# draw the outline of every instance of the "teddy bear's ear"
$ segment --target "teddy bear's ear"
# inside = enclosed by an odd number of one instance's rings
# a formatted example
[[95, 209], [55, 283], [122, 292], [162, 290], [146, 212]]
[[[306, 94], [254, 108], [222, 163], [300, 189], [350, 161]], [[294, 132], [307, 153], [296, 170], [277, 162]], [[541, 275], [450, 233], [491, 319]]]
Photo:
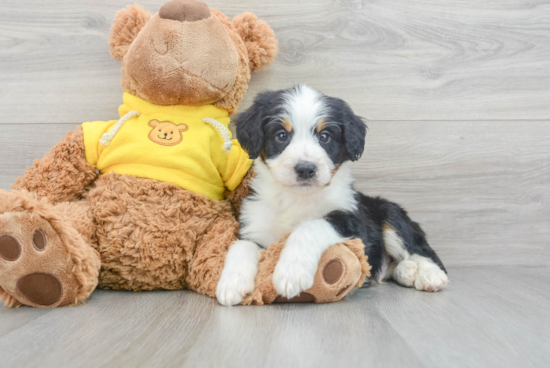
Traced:
[[233, 24], [237, 30], [240, 36], [244, 41], [248, 51], [251, 71], [257, 71], [261, 70], [266, 66], [272, 63], [277, 55], [278, 49], [278, 42], [272, 29], [266, 22], [260, 20], [252, 13], [247, 12], [237, 16], [233, 20]]
[[160, 122], [158, 120], [154, 119], [155, 120], [151, 120], [148, 124], [149, 126], [153, 128], [157, 127]]
[[128, 7], [117, 12], [113, 25], [112, 25], [109, 39], [110, 53], [115, 60], [122, 60], [129, 48], [129, 47], [138, 34], [152, 16], [150, 12], [145, 10], [137, 4], [128, 6]]

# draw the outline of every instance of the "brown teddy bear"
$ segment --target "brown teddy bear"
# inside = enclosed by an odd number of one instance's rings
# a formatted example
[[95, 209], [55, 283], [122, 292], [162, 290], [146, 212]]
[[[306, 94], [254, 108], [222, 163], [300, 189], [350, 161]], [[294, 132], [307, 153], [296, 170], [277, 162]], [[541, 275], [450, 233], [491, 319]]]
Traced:
[[[248, 86], [251, 71], [260, 70], [274, 60], [277, 52], [277, 41], [270, 27], [251, 13], [241, 14], [232, 20], [197, 0], [171, 0], [155, 16], [135, 5], [118, 12], [109, 38], [111, 56], [123, 62], [121, 83], [124, 93], [119, 120], [85, 123], [74, 132], [69, 132], [42, 160], [37, 160], [13, 186], [13, 192], [0, 191], [0, 298], [8, 306], [54, 307], [80, 304], [86, 300], [96, 287], [118, 290], [170, 290], [188, 288], [214, 297], [228, 248], [237, 238], [239, 225], [235, 218], [242, 197], [248, 193], [247, 183], [252, 175], [251, 161], [228, 130], [229, 115], [234, 113]], [[359, 240], [333, 246], [323, 256], [313, 288], [293, 301], [335, 301], [347, 294], [353, 285], [360, 285], [370, 271]], [[244, 300], [244, 304], [262, 304], [285, 300], [276, 294], [270, 282], [284, 239], [263, 253], [255, 288]]]

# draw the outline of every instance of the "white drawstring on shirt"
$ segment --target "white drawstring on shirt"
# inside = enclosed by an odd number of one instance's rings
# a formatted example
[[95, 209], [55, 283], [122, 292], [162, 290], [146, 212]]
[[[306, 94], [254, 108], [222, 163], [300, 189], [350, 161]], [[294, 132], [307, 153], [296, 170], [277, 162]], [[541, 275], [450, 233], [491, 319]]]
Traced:
[[[111, 141], [118, 132], [122, 126], [125, 122], [133, 117], [142, 115], [139, 111], [134, 110], [124, 115], [114, 126], [112, 130], [108, 133], [104, 133], [99, 141], [99, 143], [105, 146], [109, 145]], [[203, 118], [202, 120], [204, 123], [212, 125], [215, 129], [219, 131], [224, 141], [222, 148], [225, 152], [230, 153], [233, 145], [228, 129], [224, 125], [218, 121], [212, 118]]]
[[202, 120], [203, 122], [211, 125], [220, 132], [221, 135], [224, 141], [222, 148], [225, 152], [230, 153], [233, 145], [228, 129], [221, 123], [218, 121], [212, 118], [203, 118]]
[[99, 143], [105, 146], [108, 146], [123, 124], [132, 117], [141, 115], [142, 114], [138, 111], [130, 111], [130, 112], [123, 116], [114, 126], [112, 130], [108, 133], [104, 133], [99, 141]]

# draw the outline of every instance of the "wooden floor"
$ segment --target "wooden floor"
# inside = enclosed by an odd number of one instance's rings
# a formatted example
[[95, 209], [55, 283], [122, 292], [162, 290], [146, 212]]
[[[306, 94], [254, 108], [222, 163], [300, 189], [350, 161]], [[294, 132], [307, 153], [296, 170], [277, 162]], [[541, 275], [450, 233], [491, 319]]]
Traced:
[[450, 270], [451, 283], [447, 289], [437, 293], [427, 293], [401, 287], [392, 283], [358, 290], [341, 302], [327, 305], [286, 305], [255, 307], [221, 307], [215, 300], [190, 291], [137, 293], [127, 292], [96, 291], [86, 306], [51, 310], [24, 308], [14, 310], [0, 309], [0, 361], [2, 367], [248, 367], [409, 367], [460, 367], [541, 367], [550, 367], [550, 268], [491, 268], [455, 268]]
[[[427, 232], [430, 242], [450, 270], [451, 285], [437, 294], [415, 292], [392, 284], [360, 290], [344, 301], [331, 305], [294, 305], [223, 308], [216, 301], [189, 291], [148, 293], [96, 292], [85, 307], [50, 310], [0, 308], [0, 367], [210, 367], [470, 367], [550, 367], [550, 13], [550, 0], [297, 0], [209, 0], [207, 4], [232, 17], [249, 10], [271, 24], [280, 42], [279, 58], [263, 72], [255, 73], [240, 110], [248, 107], [257, 92], [305, 83], [327, 94], [345, 99], [369, 124], [365, 155], [355, 166], [356, 186], [371, 195], [381, 194], [403, 205]], [[1, 0], [0, 5], [0, 189], [9, 189], [15, 178], [71, 130], [86, 121], [118, 119], [117, 110], [122, 98], [120, 64], [109, 56], [107, 38], [116, 12], [134, 0]], [[157, 12], [165, 0], [139, 0], [146, 9]]]

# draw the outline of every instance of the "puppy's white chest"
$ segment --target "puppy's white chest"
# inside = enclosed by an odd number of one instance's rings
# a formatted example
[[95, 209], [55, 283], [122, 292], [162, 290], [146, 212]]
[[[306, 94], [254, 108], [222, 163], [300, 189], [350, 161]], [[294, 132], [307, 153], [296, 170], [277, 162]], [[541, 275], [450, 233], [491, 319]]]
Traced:
[[245, 202], [241, 216], [243, 227], [241, 230], [241, 236], [258, 244], [266, 248], [280, 239], [293, 232], [299, 224], [309, 220], [323, 218], [330, 210], [324, 206], [320, 206], [318, 200], [311, 203], [303, 201], [287, 201], [281, 200], [268, 201], [256, 198], [255, 200]]

